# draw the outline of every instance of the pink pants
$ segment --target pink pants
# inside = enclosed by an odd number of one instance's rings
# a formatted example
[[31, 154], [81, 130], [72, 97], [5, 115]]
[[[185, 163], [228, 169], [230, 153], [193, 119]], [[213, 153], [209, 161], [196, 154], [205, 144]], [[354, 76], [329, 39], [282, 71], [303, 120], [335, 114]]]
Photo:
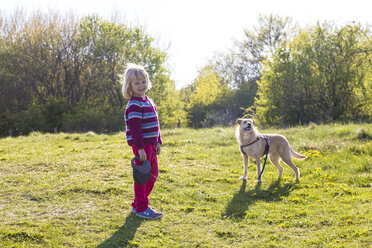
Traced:
[[[135, 208], [137, 213], [146, 210], [148, 207], [149, 202], [148, 197], [152, 191], [155, 183], [158, 176], [158, 164], [157, 157], [155, 153], [155, 145], [151, 144], [145, 144], [144, 149], [147, 156], [147, 160], [150, 162], [151, 168], [151, 174], [150, 178], [146, 184], [142, 185], [140, 185], [134, 182], [134, 200], [131, 206]], [[138, 149], [134, 144], [132, 147], [133, 152], [135, 156], [139, 156]], [[136, 165], [140, 165], [143, 163], [142, 162], [135, 160]]]

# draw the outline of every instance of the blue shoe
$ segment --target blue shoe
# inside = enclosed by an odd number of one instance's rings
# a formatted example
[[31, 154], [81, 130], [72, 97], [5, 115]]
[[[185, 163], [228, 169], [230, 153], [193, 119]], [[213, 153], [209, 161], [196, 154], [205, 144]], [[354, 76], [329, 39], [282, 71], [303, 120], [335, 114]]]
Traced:
[[133, 206], [130, 213], [131, 214], [136, 214], [136, 210]]
[[136, 213], [136, 216], [140, 218], [152, 220], [161, 218], [163, 215], [163, 213], [158, 213], [154, 211], [151, 207], [148, 207], [146, 210], [138, 213]]

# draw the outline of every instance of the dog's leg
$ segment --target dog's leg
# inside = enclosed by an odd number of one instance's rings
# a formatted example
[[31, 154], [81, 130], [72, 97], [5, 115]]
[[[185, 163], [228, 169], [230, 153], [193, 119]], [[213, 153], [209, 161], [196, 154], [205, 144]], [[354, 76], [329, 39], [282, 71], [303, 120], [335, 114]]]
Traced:
[[[259, 177], [261, 173], [261, 162], [260, 157], [255, 157], [257, 168], [257, 177]], [[262, 178], [258, 181], [261, 182], [262, 182]]]
[[245, 180], [247, 179], [248, 169], [248, 155], [247, 157], [244, 153], [243, 155], [244, 163], [244, 173], [242, 177], [239, 178]]
[[282, 166], [280, 164], [280, 156], [277, 154], [270, 154], [269, 156], [271, 163], [275, 165], [278, 171], [278, 176], [281, 177], [284, 170]]
[[288, 153], [283, 154], [281, 158], [282, 158], [283, 162], [284, 162], [293, 169], [293, 170], [295, 174], [296, 180], [299, 181], [300, 175], [300, 173], [299, 168], [294, 165], [291, 159], [291, 155], [289, 151]]

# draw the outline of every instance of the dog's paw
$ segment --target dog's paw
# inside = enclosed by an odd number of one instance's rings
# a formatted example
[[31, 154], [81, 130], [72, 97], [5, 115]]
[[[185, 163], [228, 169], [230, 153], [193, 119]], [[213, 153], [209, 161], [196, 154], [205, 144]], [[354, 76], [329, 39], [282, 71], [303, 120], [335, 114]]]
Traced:
[[247, 180], [247, 176], [242, 176], [238, 179]]

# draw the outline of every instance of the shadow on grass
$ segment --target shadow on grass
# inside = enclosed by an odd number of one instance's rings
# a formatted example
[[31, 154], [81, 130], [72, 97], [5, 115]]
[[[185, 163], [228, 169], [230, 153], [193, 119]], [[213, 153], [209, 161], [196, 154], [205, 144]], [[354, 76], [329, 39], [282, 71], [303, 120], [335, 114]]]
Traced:
[[237, 221], [243, 220], [246, 216], [246, 212], [249, 208], [253, 204], [258, 201], [275, 202], [281, 201], [281, 196], [288, 196], [295, 188], [297, 184], [296, 182], [290, 183], [281, 183], [280, 178], [271, 184], [267, 189], [261, 189], [261, 183], [257, 182], [256, 186], [253, 188], [251, 188], [246, 191], [246, 187], [247, 181], [243, 180], [240, 190], [234, 195], [232, 200], [229, 203], [226, 208], [226, 211], [222, 215], [223, 218], [230, 218]]
[[130, 247], [137, 246], [132, 242], [138, 228], [144, 220], [134, 216], [134, 215], [129, 214], [127, 218], [126, 219], [125, 224], [118, 229], [112, 236], [96, 247], [97, 248], [107, 248]]

